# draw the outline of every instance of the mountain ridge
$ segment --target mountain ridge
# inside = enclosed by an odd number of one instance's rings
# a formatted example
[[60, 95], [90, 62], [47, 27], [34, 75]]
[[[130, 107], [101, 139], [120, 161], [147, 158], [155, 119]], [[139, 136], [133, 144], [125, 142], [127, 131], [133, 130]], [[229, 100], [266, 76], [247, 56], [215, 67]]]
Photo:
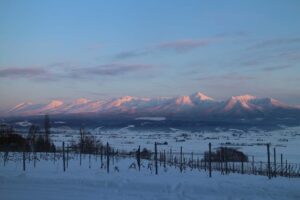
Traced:
[[86, 113], [101, 114], [115, 114], [122, 113], [140, 116], [149, 114], [154, 115], [177, 115], [188, 116], [189, 114], [192, 116], [205, 116], [209, 117], [214, 116], [220, 116], [229, 115], [236, 116], [263, 115], [272, 113], [273, 111], [285, 113], [291, 111], [300, 113], [300, 108], [286, 104], [272, 98], [260, 98], [248, 94], [237, 96], [233, 96], [224, 101], [218, 101], [200, 92], [197, 92], [190, 95], [164, 98], [145, 98], [129, 96], [125, 96], [108, 100], [90, 100], [85, 98], [81, 98], [70, 102], [65, 102], [61, 100], [53, 100], [49, 103], [45, 104], [36, 104], [32, 102], [23, 102], [3, 112], [5, 116], [29, 116], [49, 114], [82, 114]]

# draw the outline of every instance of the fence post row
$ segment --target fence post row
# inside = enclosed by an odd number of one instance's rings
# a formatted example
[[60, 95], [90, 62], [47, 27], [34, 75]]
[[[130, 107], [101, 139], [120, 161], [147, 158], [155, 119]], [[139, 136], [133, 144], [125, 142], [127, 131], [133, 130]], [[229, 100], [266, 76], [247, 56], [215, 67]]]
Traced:
[[[300, 165], [296, 163], [289, 163], [287, 159], [283, 160], [283, 154], [280, 152], [280, 162], [275, 147], [273, 149], [272, 156], [270, 151], [271, 143], [264, 144], [267, 146], [267, 162], [256, 160], [253, 155], [249, 156], [249, 160], [242, 156], [237, 157], [229, 148], [222, 146], [215, 151], [217, 152], [212, 152], [212, 145], [210, 141], [208, 144], [209, 149], [204, 154], [192, 152], [183, 152], [183, 146], [180, 146], [180, 152], [176, 151], [172, 152], [172, 149], [168, 150], [163, 149], [158, 153], [158, 145], [166, 145], [166, 143], [154, 142], [154, 159], [153, 158], [153, 154], [151, 151], [148, 168], [149, 168], [153, 174], [153, 161], [154, 161], [155, 173], [158, 176], [158, 161], [166, 172], [167, 165], [179, 168], [181, 174], [188, 169], [208, 170], [209, 177], [212, 177], [212, 171], [213, 169], [220, 172], [223, 174], [235, 173], [259, 175], [266, 176], [270, 179], [273, 177], [281, 176], [290, 177], [300, 177]], [[34, 169], [36, 166], [36, 160], [45, 159], [52, 159], [59, 161], [62, 157], [63, 171], [64, 173], [68, 167], [69, 160], [71, 161], [75, 156], [78, 161], [78, 152], [80, 155], [80, 164], [82, 152], [80, 147], [80, 153], [78, 149], [73, 149], [70, 145], [65, 146], [65, 142], [62, 142], [62, 148], [59, 150], [57, 156], [55, 151], [45, 154], [41, 152], [36, 153], [36, 149], [32, 149], [30, 154], [24, 145], [18, 155], [20, 156], [20, 161], [23, 171], [26, 171], [26, 158], [29, 163], [33, 159]], [[101, 157], [101, 168], [107, 168], [107, 173], [110, 173], [110, 166], [115, 166], [114, 162], [119, 160], [117, 156], [122, 156], [118, 150], [114, 150], [108, 142], [95, 151], [86, 148], [83, 152], [89, 153], [84, 155], [83, 163], [88, 158], [89, 168], [91, 169], [92, 165], [91, 160], [93, 155], [96, 162], [100, 149]], [[136, 169], [141, 170], [141, 161], [142, 157], [141, 146], [139, 145], [135, 155], [137, 163]], [[9, 160], [8, 155], [9, 151], [5, 151], [3, 157], [4, 165]], [[203, 155], [203, 159], [199, 158], [199, 155]], [[104, 156], [104, 163], [102, 163], [102, 156]], [[271, 161], [272, 157], [274, 159], [273, 164]], [[105, 155], [106, 157], [106, 166], [105, 163]], [[77, 153], [76, 156], [72, 153]], [[116, 170], [117, 166], [113, 169]]]

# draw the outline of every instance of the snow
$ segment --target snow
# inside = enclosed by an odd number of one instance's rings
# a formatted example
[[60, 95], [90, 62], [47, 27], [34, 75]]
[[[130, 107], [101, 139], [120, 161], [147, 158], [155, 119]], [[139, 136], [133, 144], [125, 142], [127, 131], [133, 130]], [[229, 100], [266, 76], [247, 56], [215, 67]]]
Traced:
[[12, 112], [16, 110], [22, 109], [27, 106], [29, 106], [33, 104], [32, 102], [24, 102], [17, 104], [17, 105], [9, 110], [9, 112]]
[[128, 96], [106, 100], [98, 100], [94, 101], [83, 98], [75, 100], [74, 102], [69, 103], [65, 103], [61, 100], [55, 100], [47, 104], [22, 103], [11, 109], [7, 109], [6, 115], [37, 115], [49, 113], [62, 114], [71, 113], [108, 112], [114, 112], [116, 111], [132, 113], [134, 112], [141, 113], [147, 112], [151, 113], [156, 112], [164, 112], [168, 113], [171, 111], [181, 112], [185, 109], [195, 108], [201, 113], [210, 113], [213, 111], [217, 114], [220, 112], [227, 112], [241, 107], [246, 111], [264, 111], [274, 107], [286, 109], [300, 109], [296, 107], [289, 106], [277, 100], [270, 98], [257, 98], [251, 95], [235, 96], [226, 101], [216, 101], [212, 98], [205, 95], [202, 93], [198, 92], [191, 95], [166, 98], [143, 98]]
[[240, 103], [239, 104], [244, 108], [249, 110], [254, 108], [252, 107], [256, 107], [250, 103], [248, 102], [257, 98], [255, 96], [247, 95], [243, 95], [241, 96], [235, 96], [231, 97], [231, 98], [228, 102], [224, 109], [225, 111], [229, 111], [233, 109], [236, 105], [236, 104]]
[[[267, 200], [300, 199], [300, 179], [296, 178], [292, 179], [280, 177], [269, 180], [264, 176], [256, 176], [235, 174], [223, 175], [217, 172], [213, 172], [212, 178], [208, 178], [208, 173], [202, 170], [187, 170], [182, 173], [180, 173], [178, 168], [167, 166], [167, 168], [160, 167], [158, 176], [146, 167], [149, 161], [142, 160], [142, 167], [140, 172], [128, 167], [136, 160], [120, 158], [111, 163], [111, 169], [108, 175], [105, 168], [100, 169], [100, 158], [92, 157], [91, 168], [89, 168], [88, 160], [88, 156], [83, 157], [82, 166], [79, 166], [79, 159], [71, 153], [72, 160], [70, 160], [69, 167], [63, 173], [62, 161], [42, 160], [38, 162], [35, 169], [32, 161], [26, 163], [26, 171], [22, 172], [22, 160], [8, 161], [4, 167], [2, 158], [0, 162], [0, 192], [2, 200], [7, 200], [24, 199], [22, 200], [43, 199], [47, 200], [54, 199], [74, 200], [81, 199], [87, 199], [91, 200], [96, 199], [124, 200], [128, 199], [132, 200], [149, 199], [165, 200], [170, 199], [174, 200], [197, 199], [226, 199], [230, 200], [245, 199]], [[118, 168], [120, 172], [114, 171], [114, 167]]]
[[[207, 131], [203, 130], [193, 131], [183, 130], [171, 127], [165, 130], [140, 130], [131, 125], [118, 129], [108, 129], [104, 127], [98, 128], [86, 128], [85, 130], [93, 135], [104, 143], [108, 142], [117, 149], [131, 151], [139, 146], [152, 150], [154, 149], [154, 142], [167, 142], [169, 145], [159, 146], [160, 149], [169, 151], [172, 147], [173, 151], [179, 152], [181, 146], [183, 147], [183, 151], [186, 152], [203, 153], [208, 150], [208, 143], [211, 143], [213, 149], [223, 146], [236, 148], [242, 151], [249, 156], [254, 156], [256, 161], [267, 161], [267, 152], [266, 143], [270, 143], [271, 149], [276, 148], [278, 158], [279, 160], [281, 152], [285, 161], [286, 158], [289, 162], [300, 163], [300, 154], [299, 150], [300, 138], [300, 127], [286, 127], [282, 129], [269, 131], [261, 130], [255, 127], [246, 131], [237, 129], [223, 130], [222, 128], [218, 128], [214, 131]], [[79, 139], [79, 129], [74, 129], [67, 126], [62, 126], [55, 128], [51, 128], [52, 133], [51, 136], [56, 145], [61, 146], [61, 142], [64, 141], [67, 143]]]
[[166, 120], [166, 117], [137, 117], [139, 118], [135, 118], [135, 120], [142, 120], [157, 121], [162, 121]]
[[75, 106], [76, 105], [81, 104], [85, 104], [89, 102], [91, 100], [89, 100], [85, 98], [81, 98], [74, 101]]
[[209, 97], [204, 94], [200, 92], [198, 92], [190, 96], [192, 99], [198, 99], [202, 101], [213, 101], [214, 99], [210, 97]]
[[39, 111], [35, 111], [37, 112], [41, 112], [45, 110], [48, 110], [57, 108], [63, 105], [65, 103], [62, 101], [58, 100], [54, 100], [52, 101], [46, 106]]
[[135, 99], [133, 98], [135, 97], [129, 96], [126, 96], [122, 97], [110, 103], [110, 106], [114, 107], [118, 107], [127, 102], [129, 102]]
[[[208, 178], [208, 173], [202, 170], [195, 170], [187, 169], [182, 173], [172, 166], [163, 167], [163, 165], [159, 167], [159, 175], [155, 175], [154, 168], [148, 169], [149, 164], [153, 165], [153, 161], [142, 160], [142, 167], [140, 172], [128, 167], [137, 161], [133, 158], [118, 158], [111, 161], [111, 169], [108, 175], [105, 168], [101, 168], [100, 156], [92, 156], [90, 169], [87, 155], [83, 156], [82, 166], [79, 166], [79, 157], [71, 152], [69, 166], [64, 173], [61, 159], [54, 163], [53, 159], [42, 159], [37, 162], [36, 168], [33, 167], [33, 161], [26, 161], [26, 171], [22, 172], [22, 164], [20, 154], [17, 160], [13, 161], [14, 155], [4, 166], [2, 154], [0, 158], [0, 199], [6, 200], [23, 199], [70, 199], [74, 200], [81, 199], [128, 199], [132, 200], [149, 199], [170, 199], [174, 200], [181, 199], [256, 199], [288, 199], [300, 199], [300, 178], [277, 177], [270, 180], [265, 176], [244, 175], [232, 173], [228, 175], [223, 175], [213, 170], [212, 178]], [[228, 147], [238, 148], [250, 156], [255, 156], [255, 161], [267, 161], [265, 143], [271, 143], [271, 148], [275, 147], [280, 161], [279, 153], [283, 153], [284, 158], [293, 163], [299, 163], [300, 159], [299, 149], [300, 139], [300, 127], [284, 127], [280, 130], [266, 131], [255, 128], [249, 130], [231, 129], [225, 131], [221, 128], [216, 128], [216, 132], [204, 131], [193, 132], [171, 127], [169, 131], [156, 130], [137, 131], [133, 125], [118, 129], [108, 129], [101, 127], [86, 129], [104, 142], [120, 150], [132, 151], [140, 145], [142, 149], [146, 147], [153, 151], [155, 142], [165, 142], [169, 143], [158, 147], [159, 151], [172, 149], [173, 153], [178, 152], [182, 145], [184, 153], [194, 152], [196, 156], [203, 157], [203, 152], [207, 151], [209, 141], [214, 149], [227, 143]], [[58, 128], [52, 128], [51, 138], [59, 148], [63, 141], [70, 142], [79, 138], [79, 131], [67, 126], [62, 126]], [[271, 162], [273, 162], [273, 155], [271, 150]], [[115, 167], [119, 168], [119, 172], [115, 171]]]
[[176, 104], [179, 105], [193, 105], [193, 104], [189, 96], [181, 96], [183, 97], [178, 97], [176, 100]]
[[22, 121], [20, 122], [16, 122], [15, 124], [19, 126], [26, 127], [30, 126], [33, 124], [27, 121]]

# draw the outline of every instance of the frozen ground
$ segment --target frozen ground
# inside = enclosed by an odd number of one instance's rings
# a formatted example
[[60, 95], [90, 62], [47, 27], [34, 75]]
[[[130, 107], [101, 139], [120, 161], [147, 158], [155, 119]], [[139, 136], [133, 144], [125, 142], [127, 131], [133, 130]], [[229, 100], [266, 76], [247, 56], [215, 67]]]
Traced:
[[[173, 152], [179, 152], [181, 145], [184, 152], [204, 153], [208, 148], [208, 143], [212, 142], [212, 148], [223, 146], [238, 148], [244, 152], [249, 156], [255, 156], [255, 160], [260, 161], [266, 161], [267, 155], [266, 143], [270, 143], [272, 149], [276, 147], [278, 158], [282, 152], [284, 159], [294, 163], [300, 163], [300, 154], [299, 150], [300, 140], [300, 127], [285, 127], [279, 130], [268, 131], [252, 128], [247, 131], [234, 129], [228, 130], [217, 129], [213, 132], [205, 131], [189, 131], [171, 128], [167, 130], [160, 131], [156, 130], [138, 130], [131, 126], [130, 126], [119, 129], [104, 129], [100, 127], [95, 129], [85, 129], [94, 135], [104, 143], [109, 142], [110, 145], [118, 149], [131, 151], [138, 148], [139, 144], [143, 148], [154, 149], [154, 142], [167, 142], [168, 145], [159, 147], [160, 150], [164, 149], [168, 150], [172, 148]], [[56, 145], [61, 146], [61, 142], [64, 141], [69, 142], [78, 140], [79, 136], [79, 131], [66, 126], [52, 129], [52, 138]]]
[[[135, 160], [129, 159], [122, 159], [113, 162], [111, 171], [108, 175], [105, 169], [100, 168], [100, 160], [93, 158], [89, 169], [87, 156], [86, 156], [81, 167], [77, 159], [71, 160], [67, 171], [63, 173], [61, 160], [54, 163], [51, 159], [38, 161], [36, 168], [33, 168], [33, 163], [26, 163], [26, 171], [22, 172], [22, 164], [21, 160], [15, 161], [10, 160], [5, 166], [2, 160], [0, 162], [0, 200], [10, 200], [21, 199], [25, 200], [40, 199], [46, 200], [51, 199], [77, 200], [78, 199], [116, 199], [120, 200], [163, 199], [179, 200], [188, 199], [214, 199], [212, 200], [225, 199], [231, 200], [240, 199], [270, 200], [295, 199], [300, 199], [300, 179], [278, 178], [268, 180], [267, 177], [232, 174], [228, 175], [221, 175], [217, 172], [213, 173], [213, 177], [209, 178], [207, 172], [195, 170], [179, 173], [178, 170], [170, 167], [166, 169], [160, 168], [159, 175], [155, 175], [147, 167], [142, 168], [140, 172], [134, 169], [127, 168]], [[113, 167], [118, 167], [119, 172], [115, 171]], [[143, 161], [145, 167], [148, 161]]]

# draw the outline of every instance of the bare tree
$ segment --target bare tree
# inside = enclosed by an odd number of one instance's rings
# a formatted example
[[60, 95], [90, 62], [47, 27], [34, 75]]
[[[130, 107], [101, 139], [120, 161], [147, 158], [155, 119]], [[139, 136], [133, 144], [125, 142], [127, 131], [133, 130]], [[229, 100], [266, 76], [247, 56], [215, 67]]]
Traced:
[[40, 130], [39, 126], [33, 124], [33, 125], [30, 126], [27, 138], [30, 144], [31, 148], [31, 150], [33, 150], [35, 143], [37, 139], [37, 135], [39, 134]]
[[44, 124], [45, 133], [45, 137], [46, 141], [49, 141], [50, 129], [51, 128], [49, 115], [45, 115]]

